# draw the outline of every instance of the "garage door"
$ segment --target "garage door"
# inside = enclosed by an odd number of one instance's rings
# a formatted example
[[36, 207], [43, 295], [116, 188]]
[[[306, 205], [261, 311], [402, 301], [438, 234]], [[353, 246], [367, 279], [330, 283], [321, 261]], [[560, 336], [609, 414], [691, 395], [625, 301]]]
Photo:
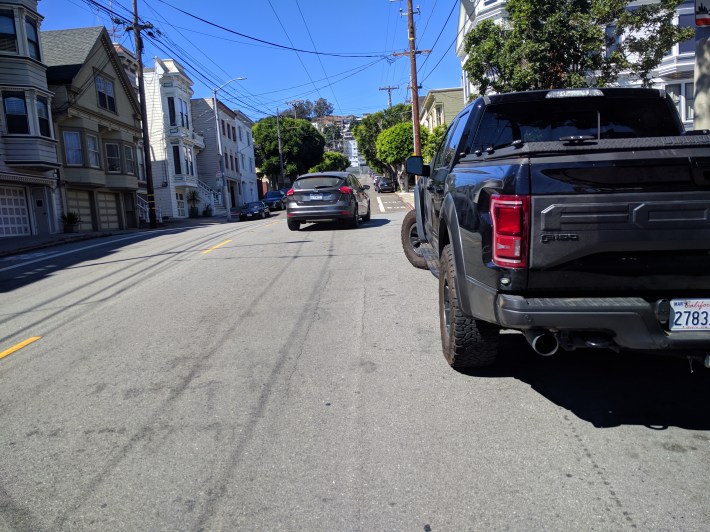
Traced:
[[118, 202], [117, 194], [100, 192], [97, 194], [99, 229], [119, 229]]
[[66, 190], [67, 212], [78, 212], [82, 221], [80, 225], [81, 230], [92, 230], [92, 220], [90, 195], [88, 191], [72, 190]]
[[28, 206], [24, 188], [0, 186], [0, 237], [6, 237], [27, 235], [31, 234]]

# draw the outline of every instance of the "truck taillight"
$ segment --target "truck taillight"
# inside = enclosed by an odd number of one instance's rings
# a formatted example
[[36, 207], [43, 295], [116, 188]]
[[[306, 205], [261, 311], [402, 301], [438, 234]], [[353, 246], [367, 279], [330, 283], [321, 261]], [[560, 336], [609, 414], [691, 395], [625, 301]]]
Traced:
[[523, 268], [527, 266], [529, 221], [530, 213], [530, 196], [506, 195], [492, 195], [491, 200], [491, 214], [493, 225], [493, 263], [499, 266], [509, 268]]

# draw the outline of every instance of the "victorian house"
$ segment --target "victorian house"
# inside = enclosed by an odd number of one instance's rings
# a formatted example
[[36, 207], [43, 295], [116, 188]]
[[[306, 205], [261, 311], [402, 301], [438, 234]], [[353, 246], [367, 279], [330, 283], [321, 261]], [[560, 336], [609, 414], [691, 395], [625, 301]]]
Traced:
[[[193, 82], [180, 63], [172, 59], [160, 59], [156, 58], [154, 68], [144, 69], [145, 94], [151, 153], [152, 169], [156, 206], [160, 209], [163, 218], [184, 218], [189, 216], [191, 205], [203, 213], [215, 209], [215, 191], [200, 179], [201, 175], [198, 170], [197, 156], [205, 147], [204, 138], [197, 130], [196, 119], [190, 105], [190, 100], [193, 94]], [[214, 177], [207, 182], [214, 185]]]
[[0, 238], [54, 233], [62, 230], [58, 220], [61, 211], [57, 183], [56, 170], [59, 166], [56, 153], [56, 142], [50, 109], [53, 104], [53, 95], [47, 85], [45, 52], [49, 46], [41, 40], [40, 27], [43, 18], [37, 11], [37, 0], [0, 1], [0, 95], [2, 99], [2, 113], [0, 127]]
[[253, 142], [252, 129], [254, 122], [242, 112], [234, 109], [237, 132], [237, 150], [236, 155], [238, 159], [237, 164], [239, 170], [238, 175], [238, 179], [241, 184], [242, 196], [243, 202], [257, 201], [259, 197], [259, 193], [255, 162], [254, 144]]
[[120, 229], [136, 227], [138, 223], [137, 197], [139, 168], [136, 148], [141, 140], [140, 111], [138, 98], [104, 26], [42, 32], [49, 89], [55, 93], [52, 105], [52, 114], [61, 163], [59, 173], [62, 210], [66, 213], [76, 213], [80, 218], [80, 230]]

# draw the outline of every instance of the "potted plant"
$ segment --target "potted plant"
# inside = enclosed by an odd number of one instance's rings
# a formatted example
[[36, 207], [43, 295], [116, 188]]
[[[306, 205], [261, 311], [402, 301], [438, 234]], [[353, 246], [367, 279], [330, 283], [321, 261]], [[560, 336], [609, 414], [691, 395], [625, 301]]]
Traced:
[[190, 206], [189, 209], [189, 218], [197, 218], [199, 215], [199, 211], [198, 206], [201, 202], [198, 190], [192, 188], [187, 194], [187, 201]]
[[63, 228], [65, 233], [72, 233], [77, 231], [82, 220], [80, 214], [74, 211], [69, 211], [61, 215], [61, 220], [63, 224]]

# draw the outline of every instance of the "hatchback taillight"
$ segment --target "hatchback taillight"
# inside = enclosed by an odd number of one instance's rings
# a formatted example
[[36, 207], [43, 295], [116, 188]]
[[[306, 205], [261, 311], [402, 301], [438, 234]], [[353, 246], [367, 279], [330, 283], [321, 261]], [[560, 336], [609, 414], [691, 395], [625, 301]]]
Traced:
[[493, 225], [493, 263], [499, 266], [509, 268], [523, 268], [527, 266], [529, 222], [530, 212], [530, 196], [506, 195], [492, 195], [491, 200], [491, 214]]
[[339, 188], [339, 192], [343, 193], [341, 194], [345, 194], [352, 195], [353, 193], [353, 189], [350, 187], [346, 186], [342, 186]]
[[293, 188], [289, 189], [286, 193], [286, 196], [291, 196], [295, 193], [294, 192]]

